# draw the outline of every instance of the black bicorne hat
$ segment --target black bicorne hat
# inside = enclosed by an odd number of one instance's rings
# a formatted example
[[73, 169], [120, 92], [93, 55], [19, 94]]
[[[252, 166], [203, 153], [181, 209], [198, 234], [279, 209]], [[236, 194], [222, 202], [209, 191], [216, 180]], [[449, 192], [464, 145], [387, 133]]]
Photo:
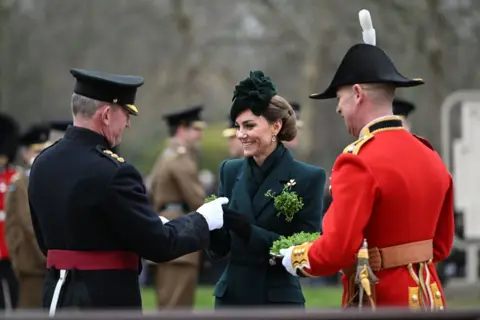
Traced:
[[375, 83], [380, 83], [391, 84], [397, 87], [412, 87], [424, 84], [423, 80], [419, 78], [411, 79], [404, 76], [399, 72], [392, 61], [383, 50], [375, 46], [375, 31], [372, 26], [370, 15], [367, 10], [362, 10], [359, 14], [364, 36], [365, 43], [353, 45], [348, 51], [341, 62], [328, 88], [324, 92], [311, 94], [309, 98], [316, 99], [327, 99], [336, 98], [338, 88], [347, 85]]

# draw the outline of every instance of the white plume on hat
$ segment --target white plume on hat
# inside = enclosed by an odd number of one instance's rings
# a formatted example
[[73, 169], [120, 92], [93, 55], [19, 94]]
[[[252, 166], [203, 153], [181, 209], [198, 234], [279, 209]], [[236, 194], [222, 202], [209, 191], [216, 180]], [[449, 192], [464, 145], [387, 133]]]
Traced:
[[359, 12], [359, 19], [363, 32], [362, 31], [363, 39], [364, 43], [376, 46], [376, 34], [375, 32], [369, 10], [363, 9]]

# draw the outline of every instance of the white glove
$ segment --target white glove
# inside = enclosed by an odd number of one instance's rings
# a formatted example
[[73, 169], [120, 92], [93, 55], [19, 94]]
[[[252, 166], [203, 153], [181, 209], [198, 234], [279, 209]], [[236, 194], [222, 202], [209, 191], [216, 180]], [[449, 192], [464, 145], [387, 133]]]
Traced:
[[210, 231], [217, 229], [220, 229], [223, 225], [223, 212], [222, 205], [229, 202], [228, 198], [224, 197], [220, 197], [210, 202], [204, 204], [199, 208], [195, 211], [203, 216], [206, 220]]
[[169, 222], [170, 221], [166, 218], [162, 216], [159, 216], [159, 217], [161, 220], [163, 224], [165, 224]]
[[295, 276], [298, 276], [295, 269], [293, 267], [291, 261], [291, 255], [293, 250], [293, 246], [290, 247], [286, 249], [280, 249], [279, 253], [283, 256], [282, 263], [283, 266], [285, 267], [286, 271]]

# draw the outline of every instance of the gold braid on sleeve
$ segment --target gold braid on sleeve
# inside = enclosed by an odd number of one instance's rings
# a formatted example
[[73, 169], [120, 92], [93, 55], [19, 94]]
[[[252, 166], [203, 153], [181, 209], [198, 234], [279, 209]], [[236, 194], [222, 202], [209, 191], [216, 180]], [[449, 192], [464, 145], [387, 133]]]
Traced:
[[291, 256], [291, 263], [293, 268], [297, 271], [297, 275], [301, 277], [314, 277], [305, 269], [310, 269], [310, 265], [308, 255], [309, 250], [313, 243], [312, 242], [308, 242], [301, 245], [295, 246], [293, 248]]

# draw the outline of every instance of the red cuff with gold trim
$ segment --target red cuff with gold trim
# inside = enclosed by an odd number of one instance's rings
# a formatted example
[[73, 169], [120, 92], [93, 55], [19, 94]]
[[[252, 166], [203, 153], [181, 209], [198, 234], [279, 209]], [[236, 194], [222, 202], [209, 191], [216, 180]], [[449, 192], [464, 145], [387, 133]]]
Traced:
[[310, 248], [313, 244], [312, 242], [308, 242], [301, 245], [295, 246], [293, 248], [291, 256], [291, 262], [292, 266], [296, 271], [297, 275], [301, 277], [314, 277], [311, 273], [309, 260], [308, 257], [308, 253]]

